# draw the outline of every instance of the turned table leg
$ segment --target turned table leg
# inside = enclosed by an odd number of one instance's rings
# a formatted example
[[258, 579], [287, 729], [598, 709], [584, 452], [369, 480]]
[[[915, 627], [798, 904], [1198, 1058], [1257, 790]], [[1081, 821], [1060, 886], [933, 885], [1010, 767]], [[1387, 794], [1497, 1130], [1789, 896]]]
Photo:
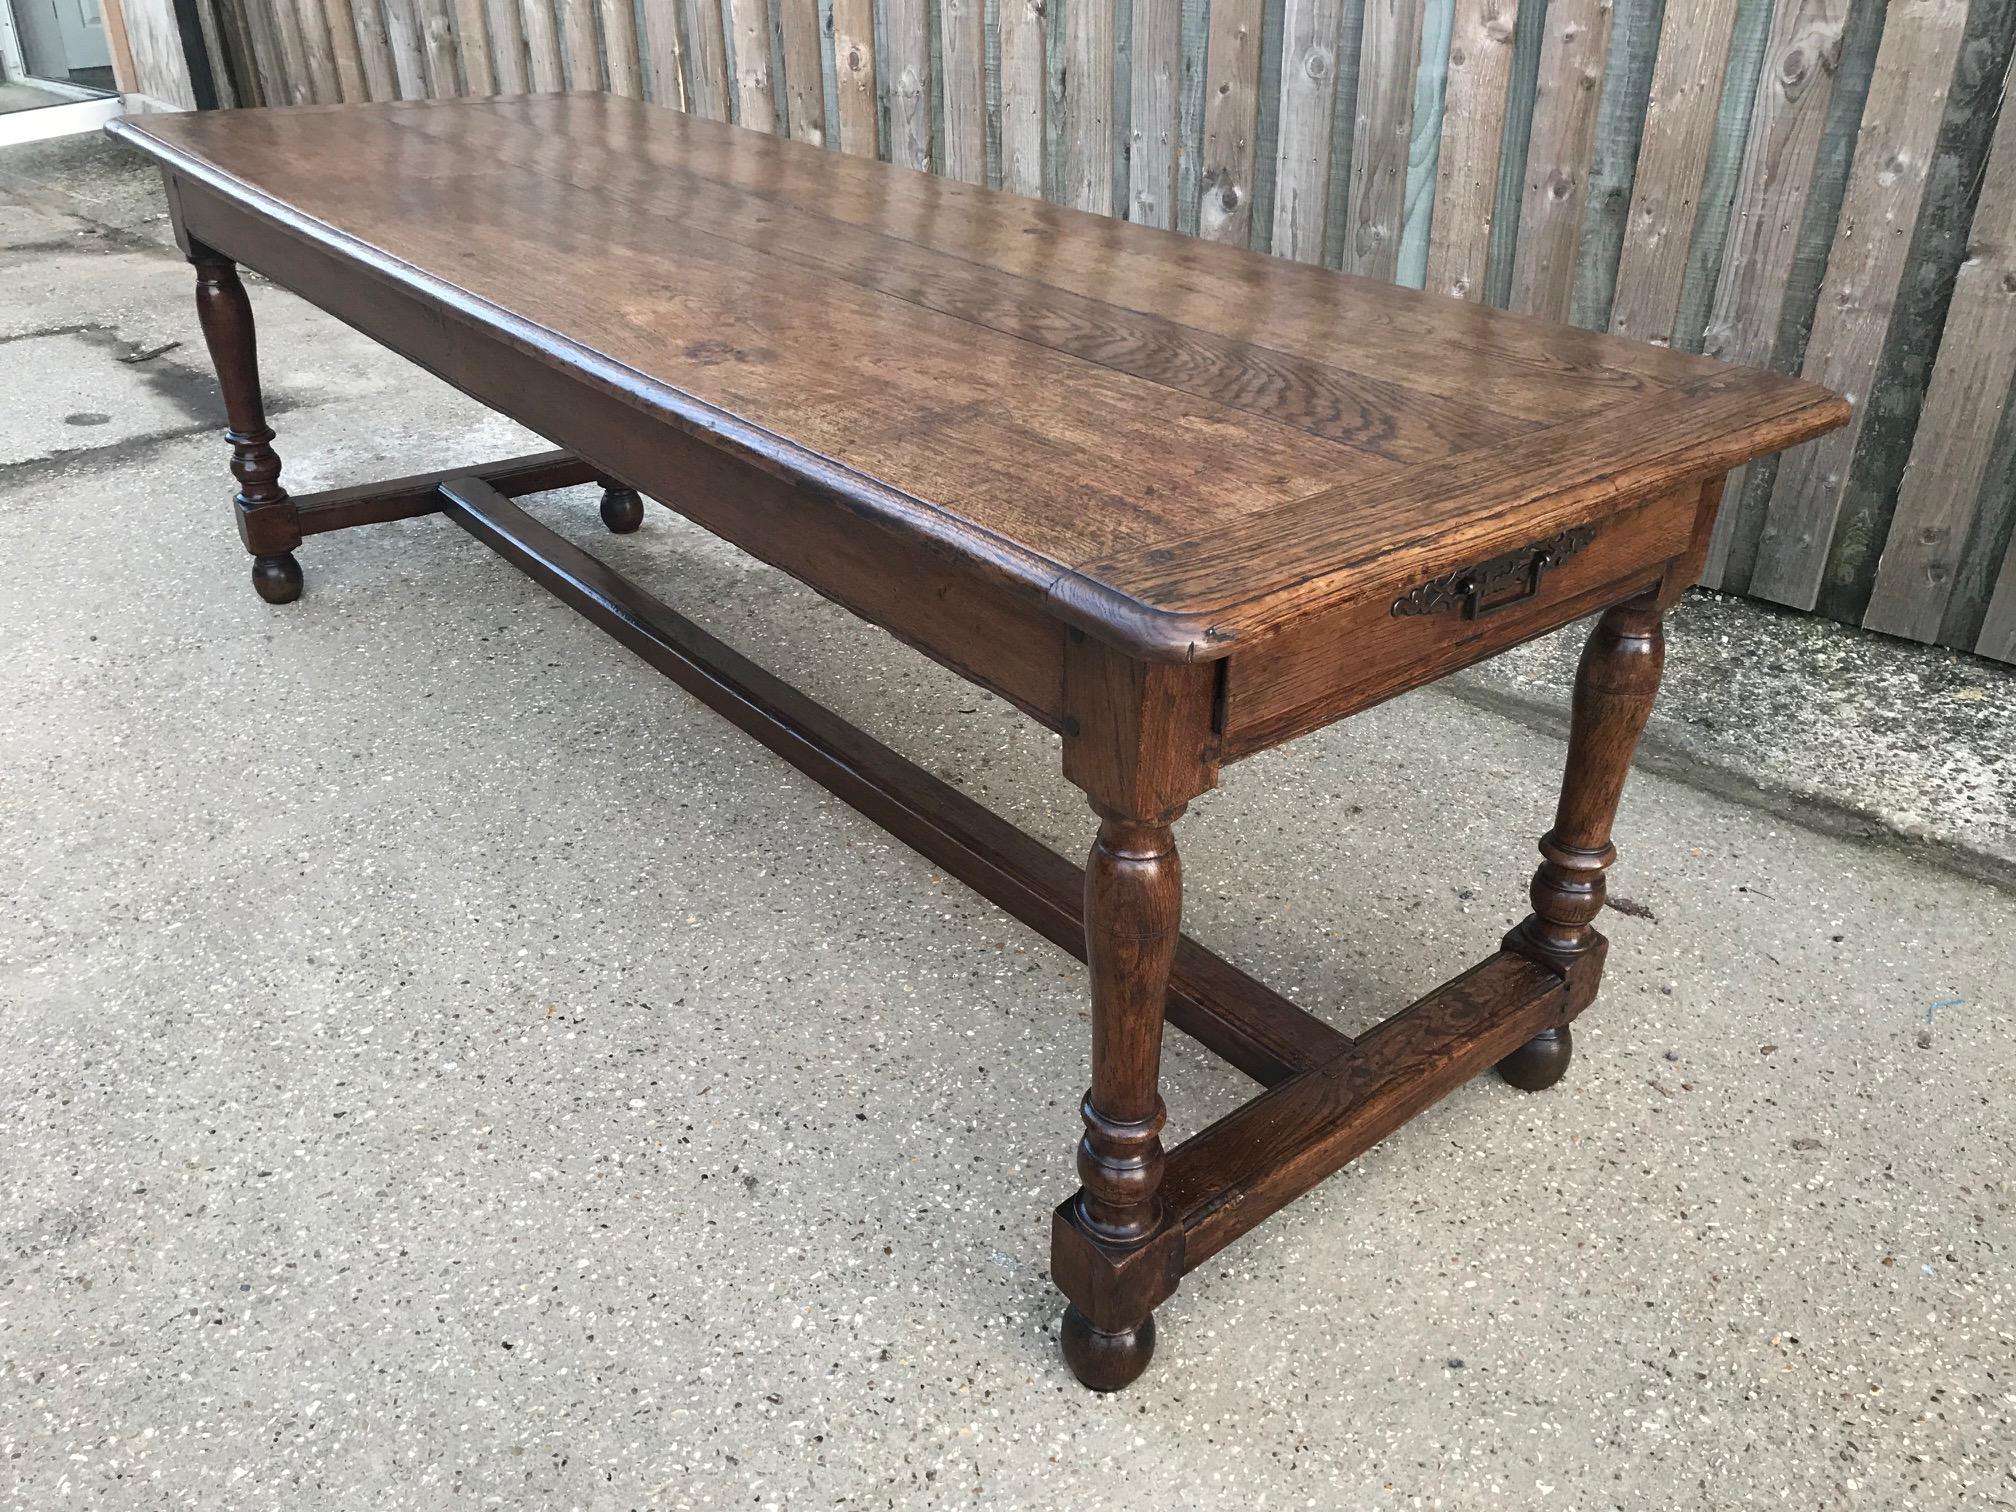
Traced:
[[[1086, 870], [1085, 927], [1093, 997], [1092, 1080], [1081, 1109], [1085, 1129], [1076, 1158], [1082, 1187], [1072, 1221], [1110, 1253], [1136, 1250], [1158, 1236], [1164, 1217], [1159, 1191], [1166, 1160], [1159, 1135], [1167, 1115], [1158, 1088], [1165, 1000], [1180, 929], [1181, 869], [1170, 823], [1105, 812]], [[1140, 1376], [1154, 1350], [1153, 1297], [1136, 1301], [1122, 1300], [1101, 1316], [1088, 1315], [1075, 1301], [1066, 1306], [1061, 1332], [1064, 1355], [1080, 1381], [1098, 1391], [1116, 1390]]]
[[231, 470], [239, 485], [235, 500], [238, 527], [246, 548], [253, 556], [252, 579], [256, 592], [269, 604], [283, 604], [297, 599], [302, 591], [302, 571], [292, 552], [302, 539], [292, 501], [279, 481], [281, 462], [270, 445], [275, 434], [266, 422], [257, 367], [255, 327], [251, 308], [234, 262], [209, 248], [195, 243], [189, 255], [197, 275], [196, 303], [200, 322], [224, 398], [229, 427], [224, 436], [233, 448]]
[[1560, 969], [1569, 980], [1566, 1019], [1541, 1033], [1499, 1064], [1500, 1073], [1510, 1084], [1533, 1092], [1553, 1085], [1566, 1071], [1573, 1051], [1569, 1022], [1594, 1000], [1607, 943], [1593, 925], [1605, 902], [1605, 874], [1617, 855], [1611, 841], [1613, 821], [1636, 746], [1655, 700], [1663, 666], [1664, 640], [1659, 605], [1649, 593], [1608, 610], [1601, 616], [1584, 649], [1575, 686], [1568, 757], [1555, 824], [1539, 844], [1543, 860], [1529, 889], [1533, 912], [1506, 937], [1506, 948]]

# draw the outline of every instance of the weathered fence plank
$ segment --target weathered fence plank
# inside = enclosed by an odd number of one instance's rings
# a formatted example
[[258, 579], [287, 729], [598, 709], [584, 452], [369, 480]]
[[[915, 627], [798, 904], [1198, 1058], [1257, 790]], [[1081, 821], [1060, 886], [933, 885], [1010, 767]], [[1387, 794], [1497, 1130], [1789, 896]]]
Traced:
[[427, 66], [429, 96], [435, 98], [452, 98], [462, 93], [459, 48], [452, 0], [420, 0], [418, 8], [422, 47]]
[[1968, 255], [1957, 276], [1941, 345], [1863, 623], [1871, 628], [1927, 642], [1937, 638], [1987, 477], [1987, 467], [2016, 374], [2016, 109], [2004, 103], [1969, 234]]
[[836, 74], [839, 145], [843, 151], [857, 156], [877, 157], [879, 147], [873, 0], [832, 0], [833, 44]]
[[1612, 12], [1610, 0], [1549, 0], [1527, 159], [1509, 296], [1510, 307], [1556, 320], [1569, 318], [1586, 189]]
[[1610, 314], [1613, 332], [1662, 345], [1671, 343], [1688, 252], [1694, 230], [1736, 18], [1737, 0], [1668, 0], [1654, 70]]
[[[1730, 229], [1702, 351], [1727, 361], [1758, 366], [1769, 364], [1787, 289], [1785, 271], [1793, 261], [1806, 211], [1848, 17], [1849, 0], [1779, 0], [1752, 114]], [[1703, 580], [1710, 586], [1720, 586], [1743, 508], [1748, 469], [1736, 469], [1728, 478]]]
[[824, 145], [826, 133], [824, 73], [822, 63], [821, 27], [817, 0], [780, 0], [787, 124], [792, 138], [814, 145]]
[[1205, 133], [1200, 173], [1198, 234], [1208, 239], [1245, 246], [1250, 239], [1255, 164], [1262, 13], [1261, 0], [1211, 0], [1206, 68]]
[[[551, 5], [542, 0], [524, 0], [521, 13], [526, 39], [530, 82], [533, 92], [555, 92], [567, 88], [558, 27], [558, 18]], [[388, 5], [398, 0], [383, 0]]]
[[1114, 0], [1068, 0], [1065, 16], [1064, 136], [1060, 176], [1060, 201], [1080, 209], [1110, 214], [1113, 208], [1112, 164], [1114, 28]]
[[972, 183], [986, 182], [986, 90], [982, 0], [941, 0], [939, 23], [943, 88], [944, 160], [940, 171], [949, 177]]
[[886, 98], [888, 160], [899, 165], [928, 171], [932, 168], [931, 103], [933, 66], [929, 45], [929, 24], [924, 0], [887, 0], [884, 45], [886, 66], [880, 78]]
[[390, 46], [398, 96], [404, 99], [418, 99], [427, 97], [426, 61], [417, 0], [382, 0], [388, 40]]
[[1965, 0], [1901, 0], [1889, 9], [1824, 286], [1808, 345], [1804, 374], [1856, 401], [1855, 416], [1840, 430], [1787, 454], [1779, 466], [1748, 587], [1752, 594], [1810, 610], [1818, 593], [1857, 441], [1866, 419], [1866, 400], [1890, 320], [1966, 18]]
[[2005, 662], [2016, 663], [2016, 542], [2006, 553], [1975, 649], [1981, 655]]
[[1510, 83], [1518, 0], [1457, 0], [1446, 81], [1443, 126], [1424, 288], [1464, 298], [1481, 299], [1488, 258], [1505, 115]]
[[1343, 0], [1285, 0], [1272, 249], [1276, 255], [1309, 263], [1323, 260], [1335, 106], [1338, 94], [1337, 64]]
[[[600, 18], [609, 92], [621, 96], [640, 99], [644, 97], [644, 81], [636, 14], [632, 0], [600, 0]], [[488, 93], [477, 89], [472, 77], [471, 93]]]
[[1001, 186], [1010, 192], [1034, 198], [1042, 195], [1045, 85], [1045, 36], [1043, 0], [1001, 0], [999, 18], [1001, 65]]
[[774, 131], [776, 124], [770, 65], [769, 9], [767, 0], [722, 0], [727, 9], [727, 26], [732, 39], [734, 118], [738, 124], [761, 131]]
[[1206, 64], [1208, 40], [1208, 0], [1181, 0], [1181, 67], [1178, 102], [1175, 229], [1195, 235], [1198, 227], [1204, 135]]
[[[528, 87], [528, 78], [523, 18], [516, 0], [484, 0], [487, 17], [486, 29], [490, 40], [493, 84], [497, 92], [504, 94], [523, 93]], [[647, 7], [659, 4], [662, 0], [646, 0]]]
[[[596, 24], [596, 0], [552, 0], [558, 11], [565, 61], [567, 88], [575, 90], [595, 90], [603, 87]], [[526, 0], [527, 7], [536, 7], [543, 0]]]
[[1178, 81], [1182, 63], [1182, 0], [1134, 0], [1132, 15], [1129, 194], [1129, 219], [1166, 230], [1174, 226], [1177, 204], [1178, 136], [1179, 122]]
[[1454, 17], [1454, 0], [1425, 0], [1421, 16], [1419, 57], [1413, 78], [1413, 108], [1407, 155], [1401, 227], [1397, 242], [1395, 280], [1404, 287], [1421, 288], [1425, 285], [1428, 234], [1437, 182], [1447, 72]]
[[1365, 0], [1352, 153], [1350, 202], [1347, 210], [1340, 265], [1345, 271], [1391, 280], [1396, 272], [1404, 204], [1422, 9], [1419, 0]]
[[328, 39], [331, 50], [341, 98], [344, 102], [360, 102], [371, 98], [368, 81], [365, 74], [352, 0], [325, 0]]
[[[297, 9], [297, 22], [309, 84], [309, 96], [316, 103], [339, 103], [343, 96], [333, 43], [333, 29], [328, 7], [313, 0], [305, 0]], [[278, 0], [279, 4], [292, 6], [295, 0]]]
[[[721, 0], [687, 0], [686, 53], [688, 108], [708, 118], [723, 121], [730, 119], [730, 95], [726, 26]], [[537, 4], [539, 0], [527, 0], [527, 4]]]

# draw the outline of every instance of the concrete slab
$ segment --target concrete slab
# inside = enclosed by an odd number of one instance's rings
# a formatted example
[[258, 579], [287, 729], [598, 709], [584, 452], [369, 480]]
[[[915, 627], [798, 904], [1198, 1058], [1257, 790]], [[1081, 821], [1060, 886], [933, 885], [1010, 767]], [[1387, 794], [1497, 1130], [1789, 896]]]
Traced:
[[[175, 430], [0, 471], [0, 1144], [0, 1509], [951, 1507], [1548, 1507], [1995, 1506], [2016, 1478], [2010, 1313], [2016, 1048], [2005, 1028], [2016, 902], [2007, 891], [1649, 772], [1626, 795], [1611, 978], [1564, 1085], [1534, 1098], [1479, 1080], [1195, 1276], [1163, 1313], [1162, 1357], [1140, 1386], [1112, 1400], [1079, 1392], [1056, 1360], [1044, 1222], [1069, 1173], [1087, 1043], [1083, 972], [690, 702], [442, 521], [415, 521], [310, 542], [305, 599], [278, 611], [253, 598], [226, 510], [221, 444]], [[1366, 1024], [1488, 950], [1516, 914], [1563, 750], [1535, 725], [1432, 691], [1234, 769], [1183, 825], [1193, 933], [1345, 1027]], [[1071, 854], [1091, 835], [1048, 735], [899, 646], [664, 513], [613, 539], [578, 489], [532, 506], [734, 642]], [[509, 452], [527, 438], [280, 294], [257, 291], [270, 377], [290, 399], [279, 449], [302, 486]], [[33, 280], [0, 282], [0, 321], [99, 299], [117, 340], [185, 342], [158, 360], [201, 373], [183, 271], [164, 252], [67, 250], [54, 219]], [[1167, 1088], [1178, 1136], [1246, 1095], [1238, 1078], [1177, 1038]]]

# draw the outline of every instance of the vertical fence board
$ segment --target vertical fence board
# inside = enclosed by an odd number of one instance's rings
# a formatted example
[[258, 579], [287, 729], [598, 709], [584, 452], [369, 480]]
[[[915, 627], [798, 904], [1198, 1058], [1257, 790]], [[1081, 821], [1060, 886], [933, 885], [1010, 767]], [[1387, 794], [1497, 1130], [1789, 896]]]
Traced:
[[423, 99], [427, 94], [425, 52], [421, 36], [422, 26], [417, 0], [382, 0], [388, 43], [390, 47], [397, 95], [401, 99]]
[[418, 9], [421, 31], [421, 41], [427, 64], [429, 96], [435, 98], [454, 97], [462, 93], [456, 20], [453, 9], [456, 0], [420, 0]]
[[352, 0], [324, 0], [327, 24], [326, 33], [331, 50], [340, 96], [344, 102], [362, 102], [371, 97], [365, 73]]
[[1815, 610], [1854, 624], [1863, 617], [1910, 454], [1958, 272], [1966, 256], [1969, 222], [1987, 168], [1991, 139], [2016, 43], [2016, 0], [1971, 0], [1904, 267], [1875, 374], [1869, 386], [1862, 431], [1832, 533]]
[[1256, 251], [1271, 252], [1277, 159], [1283, 22], [1286, 0], [1263, 0], [1256, 120], [1254, 134], [1253, 183], [1249, 245]]
[[825, 85], [818, 0], [781, 0], [780, 16], [783, 44], [783, 67], [786, 101], [786, 118], [791, 137], [813, 145], [824, 145], [826, 136]]
[[944, 113], [944, 160], [941, 170], [947, 176], [971, 183], [986, 182], [986, 82], [982, 0], [942, 0], [940, 19]]
[[726, 121], [730, 115], [726, 25], [721, 0], [684, 0], [688, 109], [713, 120]]
[[2004, 103], [1970, 230], [1968, 256], [1958, 273], [1947, 317], [1947, 336], [1941, 345], [1863, 623], [1875, 629], [1921, 641], [1938, 636], [1952, 591], [1961, 548], [1968, 542], [2007, 398], [2016, 379], [2016, 109]]
[[1849, 424], [1784, 456], [1778, 469], [1749, 583], [1750, 593], [1810, 610], [1818, 594], [1855, 447], [1866, 421], [1869, 386], [1879, 360], [1926, 182], [1926, 175], [1966, 18], [1965, 0], [1900, 0], [1890, 6], [1823, 291], [1808, 344], [1805, 375], [1857, 401]]
[[1694, 231], [1736, 17], [1736, 0], [1668, 0], [1650, 92], [1610, 314], [1613, 332], [1662, 345], [1671, 343], [1689, 247]]
[[[290, 80], [287, 74], [277, 28], [277, 19], [267, 0], [245, 0], [240, 11], [252, 53], [255, 74], [261, 104], [278, 106], [289, 103]], [[376, 0], [358, 0], [358, 4], [370, 3], [375, 8]], [[389, 81], [389, 61], [386, 75]]]
[[[521, 14], [526, 40], [530, 86], [534, 92], [555, 92], [564, 90], [566, 86], [557, 19], [549, 0], [523, 0]], [[389, 5], [396, 0], [383, 0]]]
[[1182, 64], [1182, 0], [1134, 0], [1131, 25], [1129, 219], [1166, 230], [1175, 225], [1179, 129], [1178, 80]]
[[1001, 112], [1000, 129], [1001, 187], [1013, 193], [1033, 198], [1042, 196], [1045, 80], [1043, 0], [1000, 0]]
[[497, 94], [495, 75], [492, 65], [487, 21], [482, 0], [454, 0], [456, 42], [465, 93], [478, 98]]
[[[372, 100], [390, 100], [398, 97], [397, 73], [390, 42], [389, 29], [381, 0], [353, 0], [353, 15], [368, 98]], [[261, 8], [255, 1], [248, 9], [248, 16]]]
[[1206, 68], [1205, 136], [1200, 171], [1198, 234], [1204, 238], [1244, 246], [1250, 239], [1262, 19], [1261, 0], [1211, 0]]
[[1501, 145], [1509, 93], [1518, 0], [1458, 0], [1453, 26], [1446, 83], [1443, 127], [1424, 288], [1474, 300], [1482, 296], [1494, 214]]
[[888, 123], [888, 160], [902, 166], [929, 171], [932, 166], [930, 104], [933, 72], [929, 49], [929, 23], [923, 0], [887, 0], [882, 72]]
[[1723, 88], [1715, 110], [1715, 125], [1704, 172], [1695, 231], [1687, 255], [1672, 336], [1673, 348], [1693, 353], [1700, 351], [1718, 274], [1728, 240], [1738, 173], [1747, 148], [1747, 138], [1772, 18], [1773, 0], [1739, 0]]
[[1198, 227], [1204, 135], [1206, 63], [1209, 20], [1209, 0], [1181, 0], [1180, 76], [1178, 102], [1175, 229], [1196, 235]]
[[836, 76], [839, 145], [845, 153], [872, 158], [878, 154], [876, 59], [874, 40], [874, 12], [872, 0], [832, 0], [833, 45]]
[[276, 102], [287, 106], [315, 103], [313, 78], [307, 63], [305, 40], [298, 11], [293, 0], [271, 0], [274, 38], [280, 63], [279, 75], [282, 91]]
[[2016, 663], [2016, 541], [2012, 543], [2006, 554], [1975, 648], [1979, 654], [2001, 661]]
[[[600, 12], [601, 28], [607, 71], [607, 87], [612, 94], [640, 100], [644, 97], [644, 83], [636, 11], [632, 0], [601, 0]], [[470, 81], [470, 93], [488, 92], [478, 89], [473, 76]], [[469, 51], [465, 40], [464, 57], [466, 67]], [[460, 0], [466, 4], [473, 4], [475, 0]]]
[[1286, 0], [1283, 19], [1281, 77], [1272, 248], [1277, 255], [1309, 263], [1323, 260], [1337, 83], [1337, 65], [1342, 17], [1342, 0]]
[[1365, 0], [1344, 0], [1340, 14], [1336, 70], [1336, 97], [1332, 110], [1332, 132], [1328, 150], [1329, 164], [1325, 193], [1324, 264], [1335, 269], [1341, 265], [1347, 234], [1353, 147], [1355, 132]]
[[1403, 287], [1420, 288], [1425, 284], [1428, 233], [1439, 169], [1439, 156], [1447, 74], [1454, 15], [1454, 0], [1426, 0], [1422, 15], [1419, 61], [1413, 77], [1414, 97], [1395, 278]]
[[[1668, 0], [1615, 0], [1588, 162], [1573, 283], [1566, 320], [1589, 330], [1607, 330], [1616, 274], [1624, 237], [1659, 41], [1660, 22]], [[1672, 0], [1675, 6], [1691, 5], [1696, 0]]]
[[1509, 305], [1535, 100], [1547, 33], [1545, 18], [1550, 0], [1525, 0], [1516, 16], [1511, 69], [1500, 151], [1499, 175], [1487, 255], [1483, 302], [1499, 308]]
[[1994, 656], [2006, 661], [2016, 661], [2015, 647], [1993, 652], [1982, 641], [1984, 622], [1996, 584], [1997, 569], [2016, 549], [2016, 388], [2005, 398], [2002, 426], [1988, 460], [1985, 483], [1969, 539], [1961, 555], [1937, 643]]
[[1396, 272], [1402, 224], [1422, 8], [1418, 0], [1366, 0], [1355, 112], [1350, 194], [1340, 265], [1345, 271], [1391, 280]]
[[[491, 43], [491, 56], [494, 87], [501, 94], [523, 93], [529, 88], [523, 20], [516, 0], [484, 0], [487, 13], [487, 30]], [[658, 0], [646, 0], [654, 5]]]
[[[1702, 351], [1727, 361], [1762, 367], [1770, 361], [1788, 287], [1784, 273], [1795, 257], [1841, 52], [1849, 0], [1779, 0], [1753, 109], [1732, 219]], [[1703, 581], [1719, 587], [1742, 510], [1747, 469], [1737, 469], [1728, 479]]]
[[[596, 7], [599, 0], [551, 0], [558, 12], [565, 59], [566, 87], [572, 90], [597, 90], [603, 86], [599, 44], [596, 26]], [[537, 6], [543, 0], [527, 0], [528, 5]]]
[[339, 103], [343, 97], [333, 41], [333, 28], [328, 10], [317, 0], [278, 0], [282, 4], [295, 4], [304, 60], [309, 82], [309, 96], [316, 103]]
[[1550, 0], [1547, 10], [1509, 292], [1509, 307], [1557, 320], [1569, 318], [1588, 176], [1611, 18], [1611, 0]]
[[738, 123], [749, 128], [768, 132], [776, 129], [771, 71], [770, 18], [768, 0], [727, 0], [732, 36], [732, 51], [734, 62], [734, 84]]
[[1065, 27], [1063, 150], [1060, 171], [1060, 202], [1089, 211], [1110, 215], [1113, 209], [1111, 136], [1113, 104], [1114, 0], [1066, 0]]

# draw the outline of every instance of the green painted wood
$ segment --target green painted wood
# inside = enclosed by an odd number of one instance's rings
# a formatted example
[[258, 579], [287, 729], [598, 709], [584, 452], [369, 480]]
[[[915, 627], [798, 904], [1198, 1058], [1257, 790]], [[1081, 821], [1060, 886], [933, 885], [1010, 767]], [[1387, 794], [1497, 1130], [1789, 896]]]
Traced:
[[1255, 154], [1253, 204], [1250, 244], [1257, 251], [1271, 251], [1279, 143], [1279, 110], [1285, 0], [1264, 0]]
[[1395, 281], [1407, 287], [1422, 288], [1426, 278], [1429, 236], [1443, 126], [1444, 101], [1455, 0], [1425, 0], [1417, 71], [1402, 224]]
[[2016, 646], [1986, 622], [2001, 564], [2016, 562], [2016, 385], [2004, 400], [2002, 423], [1986, 474], [1987, 479], [1968, 539], [1960, 555], [1952, 589], [1937, 639], [1937, 643], [2016, 663]]
[[1501, 149], [1501, 162], [1484, 291], [1484, 302], [1502, 308], [1508, 305], [1518, 237], [1525, 169], [1532, 132], [1532, 119], [1548, 8], [1547, 0], [1523, 0], [1515, 22], [1514, 53]]
[[1333, 115], [1324, 239], [1324, 263], [1334, 269], [1342, 265], [1348, 221], [1349, 197], [1362, 52], [1365, 0], [1346, 0], [1340, 19], [1336, 68], [1338, 93]]
[[1866, 610], [1936, 360], [1958, 270], [1968, 251], [1969, 232], [2016, 41], [2016, 0], [1973, 0], [1906, 265], [1875, 380], [1869, 393], [1863, 431], [1836, 521], [1815, 608], [1829, 617], [1860, 624]]
[[[1847, 186], [1847, 177], [1882, 35], [1887, 0], [1856, 0], [1850, 12], [1794, 259], [1787, 271], [1778, 330], [1769, 366], [1778, 372], [1796, 373], [1803, 362], [1819, 294]], [[1724, 498], [1723, 511], [1736, 510], [1721, 587], [1740, 595], [1748, 590], [1769, 499], [1775, 488], [1779, 459], [1773, 455], [1749, 466], [1739, 498]]]
[[1718, 104], [1717, 122], [1701, 193], [1700, 213], [1688, 256], [1671, 340], [1676, 349], [1701, 352], [1728, 232], [1773, 13], [1773, 0], [1742, 0], [1731, 43], [1724, 91]]
[[1576, 325], [1599, 330], [1609, 328], [1616, 275], [1626, 228], [1666, 0], [1616, 0], [1579, 243], [1570, 318]]

